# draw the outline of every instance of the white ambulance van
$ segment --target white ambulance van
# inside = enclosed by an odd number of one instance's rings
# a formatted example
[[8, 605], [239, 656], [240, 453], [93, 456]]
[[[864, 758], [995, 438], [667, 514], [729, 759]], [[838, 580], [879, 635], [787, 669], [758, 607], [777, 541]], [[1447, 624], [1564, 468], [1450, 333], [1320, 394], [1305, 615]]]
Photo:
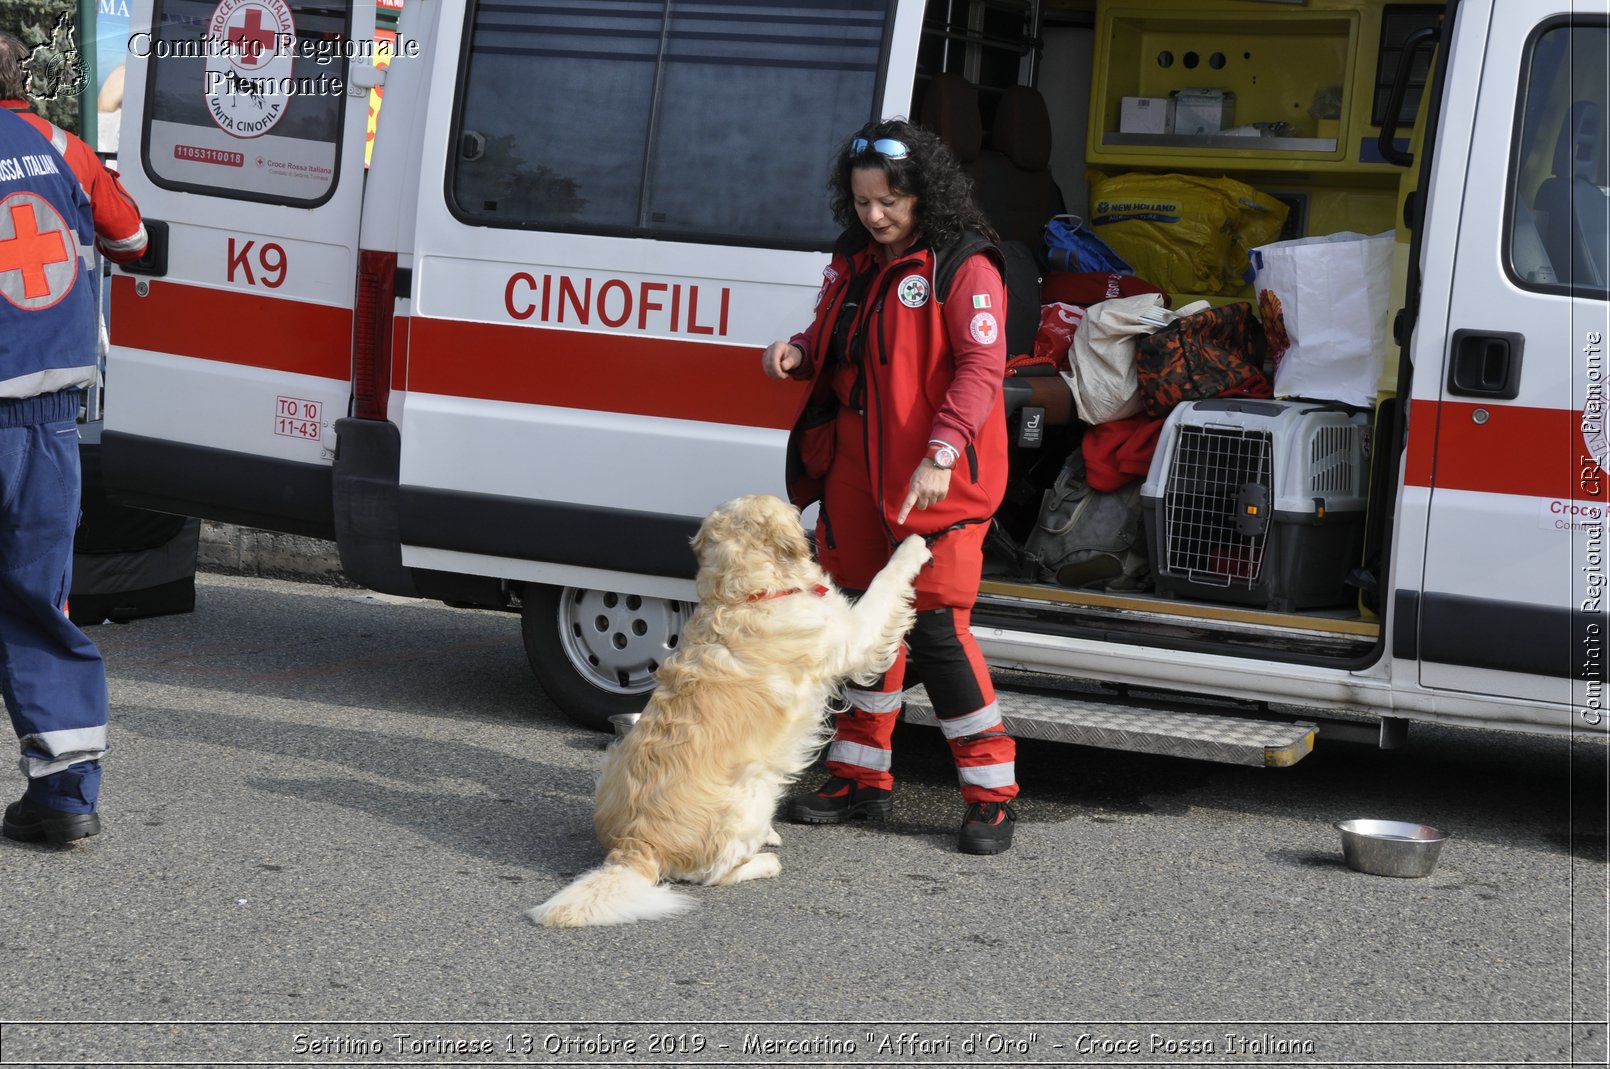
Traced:
[[[124, 180], [151, 222], [152, 254], [114, 277], [104, 458], [107, 484], [129, 504], [335, 540], [351, 578], [375, 590], [522, 613], [528, 658], [554, 703], [585, 725], [640, 706], [692, 607], [690, 535], [709, 508], [740, 493], [783, 492], [784, 444], [804, 396], [761, 375], [760, 350], [806, 323], [835, 232], [825, 202], [826, 163], [842, 138], [873, 116], [918, 114], [940, 73], [977, 86], [988, 150], [1004, 156], [1011, 85], [1039, 86], [1054, 160], [1008, 158], [1018, 172], [1052, 169], [1073, 214], [1085, 214], [1085, 171], [1235, 177], [1289, 205], [1286, 237], [1396, 232], [1391, 339], [1376, 405], [1324, 421], [1332, 434], [1293, 440], [1283, 427], [1338, 407], [1204, 401], [1170, 423], [1149, 472], [1143, 532], [1154, 582], [1129, 591], [1062, 586], [992, 559], [973, 618], [1011, 730], [1025, 736], [1257, 764], [1291, 764], [1322, 738], [1362, 736], [1391, 746], [1413, 720], [1565, 734], [1606, 731], [1605, 344], [1607, 324], [1606, 0], [1303, 0], [835, 1], [803, 7], [762, 0], [405, 0], [387, 69], [375, 65], [373, 0], [139, 0], [134, 10], [122, 133]], [[995, 551], [1023, 540], [1072, 440], [1031, 403], [1014, 417], [1017, 514], [1003, 517]], [[1259, 130], [1132, 128], [1133, 99], [1178, 100], [1227, 102]], [[1268, 525], [1209, 516], [1220, 545], [1196, 545], [1174, 508], [1192, 492], [1203, 510], [1230, 514], [1256, 484]], [[370, 89], [385, 91], [369, 168], [363, 158]], [[908, 693], [907, 719], [933, 721], [920, 686]], [[1272, 458], [1272, 472], [1239, 468], [1249, 451]], [[1338, 434], [1341, 475], [1321, 453]]]

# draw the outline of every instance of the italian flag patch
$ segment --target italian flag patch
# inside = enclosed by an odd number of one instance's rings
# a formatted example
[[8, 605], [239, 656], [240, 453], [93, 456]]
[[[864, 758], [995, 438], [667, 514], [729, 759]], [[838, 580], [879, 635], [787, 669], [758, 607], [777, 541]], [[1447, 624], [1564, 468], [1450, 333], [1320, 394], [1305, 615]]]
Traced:
[[991, 297], [987, 294], [975, 294], [972, 298], [972, 306], [976, 309], [989, 309], [991, 306]]

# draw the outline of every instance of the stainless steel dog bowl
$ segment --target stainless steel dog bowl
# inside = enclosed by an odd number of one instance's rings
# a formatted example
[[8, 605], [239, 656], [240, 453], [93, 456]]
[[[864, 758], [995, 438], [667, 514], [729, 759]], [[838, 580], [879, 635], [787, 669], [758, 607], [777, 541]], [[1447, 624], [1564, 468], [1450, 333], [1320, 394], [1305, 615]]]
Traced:
[[617, 737], [624, 737], [638, 721], [642, 714], [638, 713], [613, 714], [609, 718]]
[[1432, 826], [1406, 822], [1368, 819], [1353, 819], [1335, 824], [1341, 833], [1344, 862], [1352, 869], [1374, 875], [1402, 878], [1418, 878], [1430, 875], [1434, 869], [1442, 847], [1448, 836]]

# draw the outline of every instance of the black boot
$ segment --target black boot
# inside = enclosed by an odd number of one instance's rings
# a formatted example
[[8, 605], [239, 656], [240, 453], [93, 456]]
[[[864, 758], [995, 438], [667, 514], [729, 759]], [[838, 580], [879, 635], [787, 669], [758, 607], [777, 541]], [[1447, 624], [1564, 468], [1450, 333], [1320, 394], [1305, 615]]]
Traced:
[[55, 809], [33, 801], [26, 796], [5, 808], [2, 831], [5, 837], [22, 842], [66, 843], [98, 834], [101, 828], [97, 813], [74, 813]]
[[892, 811], [892, 792], [887, 789], [860, 786], [843, 777], [833, 776], [813, 793], [800, 795], [790, 799], [785, 808], [786, 819], [796, 823], [819, 824], [838, 824], [857, 817], [878, 821], [887, 820]]
[[1011, 846], [1016, 816], [1015, 810], [1009, 803], [997, 802], [976, 802], [969, 805], [958, 837], [958, 847], [961, 852], [972, 854], [989, 855], [1003, 852]]

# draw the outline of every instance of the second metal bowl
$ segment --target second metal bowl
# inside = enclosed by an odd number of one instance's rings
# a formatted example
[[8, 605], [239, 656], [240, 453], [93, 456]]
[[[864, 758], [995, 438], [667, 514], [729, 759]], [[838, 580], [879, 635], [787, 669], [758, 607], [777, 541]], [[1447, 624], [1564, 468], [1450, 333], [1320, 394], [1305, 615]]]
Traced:
[[1338, 823], [1336, 827], [1341, 831], [1343, 859], [1354, 870], [1376, 875], [1401, 878], [1427, 877], [1434, 870], [1443, 844], [1448, 836], [1438, 829], [1427, 825], [1406, 822], [1370, 819], [1355, 819]]

